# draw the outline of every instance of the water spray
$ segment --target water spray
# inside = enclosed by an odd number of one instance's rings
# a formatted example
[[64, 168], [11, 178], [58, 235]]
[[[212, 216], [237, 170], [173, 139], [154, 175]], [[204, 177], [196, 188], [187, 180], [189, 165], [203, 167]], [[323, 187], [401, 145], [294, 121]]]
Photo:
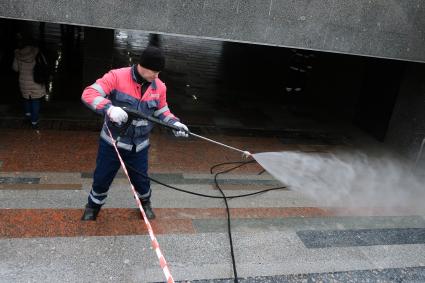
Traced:
[[[205, 137], [166, 123], [159, 119], [125, 107], [123, 108], [128, 114], [128, 121], [118, 129], [123, 135], [134, 119], [144, 119], [176, 131], [182, 131], [192, 136], [241, 153], [244, 158], [253, 157], [252, 161], [238, 162], [242, 164], [214, 175], [214, 181], [222, 196], [211, 196], [187, 191], [165, 184], [146, 176], [151, 180], [175, 190], [204, 197], [223, 199], [226, 205], [228, 229], [234, 275], [234, 282], [238, 282], [238, 278], [233, 247], [230, 223], [230, 214], [227, 200], [266, 192], [266, 191], [286, 188], [286, 186], [261, 191], [249, 194], [233, 196], [226, 196], [220, 188], [217, 181], [217, 174], [226, 173], [243, 165], [256, 161], [271, 175], [283, 184], [290, 184], [292, 189], [306, 195], [325, 206], [342, 205], [346, 207], [360, 207], [363, 211], [368, 208], [391, 208], [391, 213], [394, 213], [394, 208], [405, 206], [414, 209], [415, 213], [423, 211], [423, 201], [425, 194], [422, 181], [416, 178], [397, 163], [385, 158], [369, 158], [364, 154], [332, 154], [325, 156], [320, 156], [297, 152], [268, 152], [252, 154], [248, 151], [242, 150]], [[415, 165], [419, 162], [425, 147], [425, 138], [421, 145]]]

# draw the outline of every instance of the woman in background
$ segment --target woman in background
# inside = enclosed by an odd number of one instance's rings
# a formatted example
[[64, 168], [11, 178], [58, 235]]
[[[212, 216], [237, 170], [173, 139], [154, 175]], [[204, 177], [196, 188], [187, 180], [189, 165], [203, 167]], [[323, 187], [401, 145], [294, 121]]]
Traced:
[[[30, 121], [33, 129], [39, 129], [39, 115], [41, 100], [46, 94], [45, 84], [36, 83], [34, 80], [33, 71], [36, 61], [37, 54], [39, 53], [39, 48], [33, 45], [29, 37], [25, 37], [19, 33], [17, 35], [17, 50], [16, 48], [13, 64], [13, 70], [19, 73], [19, 87], [24, 100], [25, 115]], [[44, 57], [41, 53], [40, 57], [45, 61]]]

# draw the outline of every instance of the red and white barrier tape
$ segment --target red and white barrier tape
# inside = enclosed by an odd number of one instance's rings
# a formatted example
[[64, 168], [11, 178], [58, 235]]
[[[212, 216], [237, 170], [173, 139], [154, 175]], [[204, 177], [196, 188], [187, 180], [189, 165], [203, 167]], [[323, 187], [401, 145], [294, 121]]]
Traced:
[[156, 238], [150, 223], [142, 207], [141, 202], [131, 181], [128, 172], [124, 163], [120, 155], [114, 139], [108, 127], [107, 128], [110, 136], [114, 147], [120, 161], [122, 167], [129, 181], [134, 196], [137, 202], [139, 208], [141, 212], [151, 240], [151, 244], [155, 251], [159, 261], [160, 265], [167, 280], [167, 283], [174, 283], [174, 280], [169, 270], [167, 262], [160, 249], [159, 244]]

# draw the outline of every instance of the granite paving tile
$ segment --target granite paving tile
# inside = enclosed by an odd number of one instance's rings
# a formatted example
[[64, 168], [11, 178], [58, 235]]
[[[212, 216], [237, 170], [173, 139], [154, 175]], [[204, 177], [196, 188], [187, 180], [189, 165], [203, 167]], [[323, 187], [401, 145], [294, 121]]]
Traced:
[[[85, 131], [69, 131], [43, 130], [38, 135], [29, 130], [0, 129], [3, 144], [13, 144], [14, 146], [0, 152], [0, 158], [3, 162], [1, 171], [8, 172], [20, 171], [55, 172], [92, 172], [95, 166], [95, 160], [98, 146], [99, 132]], [[182, 139], [169, 140], [169, 134], [157, 130], [151, 135], [150, 160], [150, 173], [207, 173], [213, 165], [226, 162], [243, 160], [241, 154], [203, 140], [193, 139], [186, 140]], [[279, 151], [291, 149], [300, 149], [295, 145], [284, 145], [275, 137], [251, 137], [229, 136], [217, 134], [212, 134], [207, 137], [252, 153], [268, 151]], [[253, 163], [233, 171], [232, 174], [253, 173], [258, 173], [263, 170], [258, 164]], [[32, 139], [37, 141], [37, 146], [28, 151], [26, 141]]]
[[[329, 216], [330, 213], [320, 208], [302, 207], [293, 207], [291, 208], [231, 208], [230, 211], [231, 218], [235, 219], [248, 218], [268, 218], [299, 217], [320, 217]], [[156, 210], [159, 218], [164, 219], [172, 218], [181, 219], [222, 219], [227, 217], [226, 210], [222, 208], [163, 208]]]
[[[112, 209], [104, 208], [99, 214], [97, 221], [89, 221], [85, 222], [80, 220], [83, 212], [83, 209], [25, 209], [1, 210], [0, 217], [0, 238], [21, 238], [44, 237], [65, 237], [88, 236], [105, 236], [128, 235], [136, 235], [147, 234], [147, 230], [138, 210], [136, 209]], [[151, 221], [152, 226], [156, 234], [166, 234], [195, 233], [190, 219], [159, 219]]]
[[[219, 181], [219, 185], [220, 189], [225, 190], [251, 190], [256, 191], [270, 189], [281, 187], [280, 191], [281, 190], [284, 190], [289, 191], [290, 189], [280, 184], [254, 184], [250, 183], [246, 184], [228, 184], [227, 182], [223, 184], [220, 183], [220, 181]], [[213, 190], [214, 189], [218, 189], [216, 185], [212, 185]]]
[[297, 231], [297, 234], [301, 239], [307, 248], [345, 247], [360, 246], [387, 245], [416, 244], [425, 244], [425, 228], [392, 228], [390, 229], [371, 229], [349, 230], [340, 230], [332, 231], [328, 230], [324, 231], [314, 230]]
[[82, 190], [82, 184], [0, 184], [0, 190]]
[[[250, 231], [254, 232], [269, 231], [300, 231], [300, 239], [305, 234], [305, 238], [307, 242], [310, 238], [313, 246], [315, 244], [314, 239], [317, 230], [318, 246], [322, 241], [326, 243], [326, 231], [328, 230], [332, 233], [339, 233], [340, 238], [336, 237], [329, 237], [329, 246], [333, 239], [339, 239], [344, 242], [344, 233], [348, 230], [358, 230], [362, 229], [366, 230], [403, 229], [419, 229], [413, 239], [419, 241], [422, 234], [422, 229], [425, 229], [425, 223], [422, 218], [418, 216], [400, 217], [383, 217], [381, 216], [373, 217], [306, 217], [293, 215], [293, 217], [257, 218], [240, 218], [232, 220], [232, 231], [238, 232], [243, 232]], [[193, 219], [194, 229], [200, 233], [215, 232], [225, 232], [227, 229], [227, 222], [223, 219]], [[398, 234], [394, 231], [395, 235], [389, 240], [394, 240]], [[308, 234], [303, 233], [303, 231], [308, 231]], [[350, 239], [355, 237], [346, 236]]]
[[[82, 214], [82, 209], [0, 209], [0, 227], [4, 237], [31, 237], [40, 236], [51, 237], [55, 236], [102, 235], [128, 235], [147, 232], [140, 228], [135, 229], [131, 228], [141, 224], [138, 210], [126, 208], [104, 208], [99, 216], [97, 229], [92, 223], [78, 221]], [[332, 218], [332, 212], [323, 209], [310, 207], [295, 207], [291, 208], [234, 208], [230, 210], [231, 216], [234, 220], [232, 225], [236, 231], [256, 230], [260, 231], [267, 230], [273, 231], [293, 229], [301, 229], [314, 226], [318, 229], [328, 227], [339, 227], [343, 228], [351, 223], [353, 219], [349, 217], [337, 218]], [[159, 233], [184, 233], [224, 231], [224, 221], [212, 222], [207, 220], [222, 219], [227, 218], [225, 209], [219, 208], [156, 208], [157, 219], [153, 223]], [[381, 217], [371, 217], [366, 225], [381, 227], [385, 225], [398, 225], [425, 226], [425, 221], [420, 217], [407, 217], [401, 218], [396, 221], [390, 221]], [[419, 241], [423, 231], [416, 229], [411, 230], [405, 229], [404, 235], [412, 231], [417, 233], [409, 236], [411, 240]], [[324, 236], [314, 238], [314, 234], [312, 237], [321, 243]], [[340, 235], [339, 240], [334, 241], [338, 247], [338, 241], [347, 238]], [[195, 219], [194, 226], [190, 223]], [[325, 221], [322, 217], [329, 217]], [[329, 237], [332, 242], [335, 238]], [[315, 231], [307, 231], [311, 234]]]
[[335, 215], [344, 216], [402, 216], [425, 215], [425, 207], [421, 209], [416, 207], [411, 207], [401, 206], [397, 207], [393, 206], [394, 207], [339, 207], [327, 208], [333, 211]]
[[0, 177], [0, 184], [37, 184], [40, 182], [40, 178], [19, 177]]
[[417, 266], [421, 266], [425, 267], [425, 244], [402, 244], [400, 245], [377, 245], [373, 246], [353, 247], [359, 249], [369, 260], [373, 261], [377, 268], [404, 267]]
[[0, 177], [17, 178], [38, 178], [40, 184], [76, 184], [81, 183], [81, 173], [77, 172], [42, 172], [22, 171], [24, 172], [18, 171], [11, 172], [0, 172]]
[[[184, 174], [176, 173], [150, 173], [149, 177], [165, 183], [182, 184], [215, 184], [214, 175], [210, 175], [211, 177], [185, 178]], [[235, 178], [230, 175], [225, 174], [220, 176], [217, 180], [219, 184], [238, 185], [244, 185], [243, 187], [239, 186], [239, 189], [245, 189], [245, 185], [257, 185], [257, 189], [260, 185], [264, 185], [267, 187], [272, 187], [281, 186], [283, 185], [276, 180], [267, 178], [263, 179], [258, 179], [254, 176], [251, 178]], [[85, 179], [93, 177], [93, 173], [89, 172], [82, 172], [80, 177]], [[117, 173], [116, 178], [120, 179], [123, 178], [127, 178], [127, 176], [121, 171]]]
[[[254, 283], [290, 283], [313, 282], [419, 282], [425, 282], [425, 266], [419, 266], [417, 267], [395, 268], [383, 269], [361, 270], [321, 273], [299, 274], [294, 274], [270, 276], [264, 276], [241, 278], [238, 279], [239, 282]], [[192, 283], [233, 283], [235, 279], [231, 278], [226, 279], [191, 280]], [[176, 281], [180, 283], [188, 283], [188, 281]]]
[[[220, 175], [220, 178], [230, 179], [234, 179], [239, 180], [239, 179], [258, 180], [256, 181], [265, 180], [276, 180], [275, 178], [266, 172], [263, 174], [259, 174], [261, 175], [255, 174], [230, 174]], [[204, 174], [200, 173], [198, 174], [188, 173], [184, 173], [182, 174], [184, 179], [214, 179], [214, 174]]]
[[[4, 161], [2, 168], [4, 172], [22, 171], [41, 172], [45, 171], [52, 172], [72, 172], [91, 171], [95, 164], [95, 157], [99, 133], [86, 131], [57, 131], [51, 130], [41, 131], [39, 135], [30, 130], [6, 130], [2, 129], [0, 133], [2, 137], [1, 143], [6, 144], [13, 144], [13, 147], [8, 147], [8, 150], [0, 152], [0, 159]], [[33, 140], [38, 145], [28, 150], [28, 140]]]

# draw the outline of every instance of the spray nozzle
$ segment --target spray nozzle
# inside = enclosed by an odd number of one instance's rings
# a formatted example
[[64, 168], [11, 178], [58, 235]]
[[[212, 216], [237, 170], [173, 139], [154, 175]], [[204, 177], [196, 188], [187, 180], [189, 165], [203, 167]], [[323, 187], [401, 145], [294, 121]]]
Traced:
[[245, 159], [247, 159], [251, 156], [253, 155], [251, 153], [247, 151], [243, 151], [242, 157]]

